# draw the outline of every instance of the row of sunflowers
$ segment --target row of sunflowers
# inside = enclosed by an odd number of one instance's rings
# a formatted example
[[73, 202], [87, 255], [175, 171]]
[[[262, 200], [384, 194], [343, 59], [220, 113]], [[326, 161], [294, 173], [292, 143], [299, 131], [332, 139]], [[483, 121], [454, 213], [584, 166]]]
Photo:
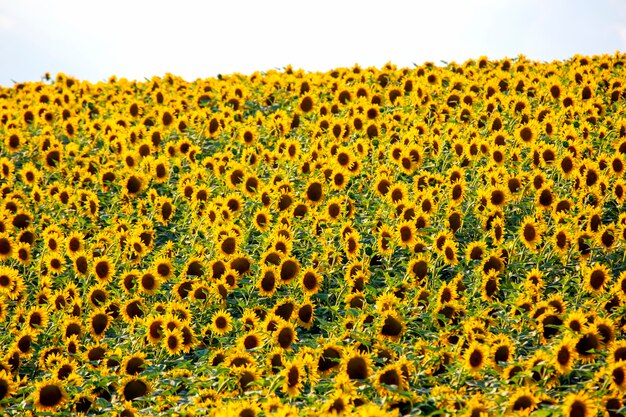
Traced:
[[483, 58], [438, 66], [363, 68], [357, 65], [317, 74], [294, 69], [222, 76], [189, 82], [170, 74], [141, 82], [114, 78], [92, 84], [63, 74], [0, 89], [0, 409], [11, 415], [203, 415], [238, 416], [338, 414], [372, 416], [405, 414], [619, 416], [626, 410], [626, 213], [622, 210], [626, 194], [626, 55], [615, 54], [541, 63], [524, 58], [490, 60]]

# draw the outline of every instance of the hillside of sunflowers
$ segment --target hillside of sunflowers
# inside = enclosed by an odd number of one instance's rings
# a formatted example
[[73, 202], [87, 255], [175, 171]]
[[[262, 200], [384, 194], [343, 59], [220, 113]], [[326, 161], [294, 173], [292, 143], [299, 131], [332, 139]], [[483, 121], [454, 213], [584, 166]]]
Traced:
[[357, 415], [361, 416], [448, 415], [618, 416], [626, 414], [626, 132], [626, 56], [618, 53], [541, 63], [523, 57], [398, 68], [390, 63], [381, 68], [350, 67], [315, 73], [292, 68], [187, 81], [170, 74], [139, 82], [115, 78], [92, 84], [66, 75], [0, 88], [0, 413], [9, 415], [236, 416]]

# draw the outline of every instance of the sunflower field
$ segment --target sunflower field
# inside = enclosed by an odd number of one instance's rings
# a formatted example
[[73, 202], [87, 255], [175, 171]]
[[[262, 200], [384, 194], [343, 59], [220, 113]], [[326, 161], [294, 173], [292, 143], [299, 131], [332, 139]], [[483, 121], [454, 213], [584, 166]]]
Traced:
[[626, 56], [618, 53], [541, 63], [523, 57], [398, 68], [390, 63], [379, 69], [356, 66], [316, 74], [292, 68], [187, 81], [170, 74], [141, 82], [113, 78], [93, 84], [64, 75], [0, 88], [0, 413], [9, 415], [234, 416], [357, 415], [361, 416], [446, 415], [620, 416], [625, 414], [626, 366]]

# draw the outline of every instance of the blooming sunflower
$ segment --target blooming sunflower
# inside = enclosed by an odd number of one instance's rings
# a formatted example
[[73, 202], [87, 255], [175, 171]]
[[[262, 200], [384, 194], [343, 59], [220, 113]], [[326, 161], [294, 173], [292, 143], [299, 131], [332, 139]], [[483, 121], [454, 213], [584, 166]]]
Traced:
[[228, 333], [232, 328], [232, 317], [229, 312], [222, 309], [218, 311], [212, 316], [211, 323], [211, 330], [216, 334], [222, 336]]
[[124, 399], [124, 401], [132, 401], [137, 398], [146, 396], [150, 392], [151, 388], [149, 383], [143, 378], [134, 376], [130, 376], [125, 378], [124, 378], [119, 386], [119, 393], [120, 397]]
[[163, 333], [162, 344], [167, 351], [170, 355], [175, 355], [179, 353], [184, 350], [183, 341], [183, 334], [179, 328], [175, 328], [171, 329], [166, 327]]
[[597, 409], [593, 401], [586, 392], [579, 392], [577, 393], [571, 393], [567, 395], [563, 401], [562, 408], [562, 412], [565, 417], [590, 417], [596, 415]]
[[93, 272], [96, 277], [100, 282], [107, 283], [110, 281], [115, 274], [115, 268], [112, 259], [106, 255], [95, 259], [93, 265]]
[[290, 397], [295, 397], [299, 395], [304, 385], [305, 373], [302, 365], [298, 359], [285, 364], [281, 374], [284, 378], [282, 389], [283, 392]]
[[361, 352], [355, 348], [350, 348], [342, 354], [341, 367], [344, 374], [352, 381], [366, 380], [372, 375], [372, 360], [369, 354]]
[[603, 293], [605, 291], [605, 287], [611, 279], [611, 275], [606, 265], [602, 264], [596, 264], [587, 268], [584, 273], [583, 284], [584, 289], [595, 294], [599, 293]]
[[33, 394], [33, 401], [35, 409], [40, 412], [55, 412], [67, 402], [68, 398], [64, 385], [61, 381], [54, 379], [46, 379], [40, 381], [36, 384], [34, 393]]

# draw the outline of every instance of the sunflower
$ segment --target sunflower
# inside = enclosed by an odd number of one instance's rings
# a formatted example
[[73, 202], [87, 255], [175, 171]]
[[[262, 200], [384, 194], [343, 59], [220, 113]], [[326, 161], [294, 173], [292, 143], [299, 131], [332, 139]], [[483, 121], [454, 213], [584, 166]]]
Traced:
[[290, 321], [297, 307], [297, 304], [292, 297], [285, 297], [287, 298], [282, 298], [277, 301], [273, 309], [273, 313], [276, 317], [280, 318], [285, 321]]
[[543, 224], [537, 221], [531, 216], [526, 216], [522, 221], [519, 228], [519, 237], [522, 242], [531, 252], [537, 252], [537, 247], [540, 243], [542, 239], [542, 235], [544, 231], [544, 227]]
[[612, 250], [617, 242], [618, 238], [618, 232], [614, 226], [610, 225], [606, 225], [601, 228], [598, 232], [596, 236], [597, 246], [604, 248], [604, 250], [608, 252]]
[[134, 376], [129, 376], [123, 379], [119, 387], [119, 394], [121, 398], [125, 401], [130, 402], [138, 398], [146, 396], [151, 390], [150, 384], [143, 378]]
[[53, 373], [54, 377], [60, 381], [65, 381], [70, 384], [74, 385], [78, 385], [83, 382], [83, 378], [77, 372], [79, 368], [75, 361], [71, 359], [63, 359], [56, 365]]
[[490, 339], [489, 353], [488, 353], [490, 361], [499, 371], [510, 362], [512, 361], [515, 353], [515, 347], [513, 341], [509, 336], [503, 335], [498, 335]]
[[406, 248], [411, 247], [416, 243], [417, 231], [414, 222], [410, 220], [406, 220], [399, 223], [396, 227], [396, 237], [395, 241], [402, 247]]
[[183, 351], [183, 334], [181, 330], [177, 327], [171, 329], [169, 328], [165, 328], [161, 342], [163, 348], [167, 350], [170, 355], [176, 355], [182, 351]]
[[265, 336], [261, 333], [255, 330], [250, 330], [240, 336], [237, 343], [238, 347], [244, 350], [251, 350], [256, 349], [262, 347], [265, 343]]
[[184, 275], [188, 276], [199, 277], [203, 277], [205, 274], [205, 266], [201, 258], [196, 256], [193, 256], [188, 259], [184, 266], [182, 270]]
[[498, 245], [498, 246], [502, 244], [504, 240], [504, 235], [505, 223], [504, 218], [500, 217], [495, 217], [495, 219], [491, 222], [490, 235], [492, 239], [494, 245]]
[[498, 210], [502, 208], [506, 203], [509, 197], [508, 193], [508, 189], [505, 187], [497, 186], [491, 188], [489, 192], [488, 201], [488, 207], [493, 210]]
[[383, 256], [387, 256], [393, 254], [394, 238], [393, 240], [394, 234], [393, 229], [386, 224], [384, 224], [378, 229], [378, 233], [377, 248], [379, 253]]
[[389, 203], [396, 207], [402, 204], [406, 204], [408, 202], [409, 194], [408, 186], [402, 182], [397, 183], [390, 186], [388, 192], [385, 197]]
[[488, 301], [492, 301], [498, 298], [499, 290], [499, 285], [500, 277], [498, 271], [491, 269], [488, 272], [481, 274], [481, 294], [484, 300]]
[[428, 275], [431, 268], [429, 265], [430, 261], [429, 257], [423, 254], [418, 254], [410, 260], [407, 266], [407, 274], [418, 282], [424, 282], [424, 280]]
[[309, 295], [313, 295], [319, 292], [323, 281], [323, 277], [316, 269], [312, 267], [307, 267], [300, 275], [300, 284], [304, 292]]
[[173, 203], [172, 199], [166, 196], [161, 196], [156, 199], [154, 207], [155, 207], [156, 217], [159, 222], [164, 225], [167, 226], [174, 216], [176, 211], [176, 207]]
[[257, 287], [261, 295], [268, 296], [272, 296], [276, 290], [279, 283], [279, 272], [276, 266], [272, 265], [262, 265], [257, 281]]
[[296, 342], [297, 338], [297, 334], [293, 325], [286, 321], [281, 322], [273, 333], [273, 338], [275, 343], [281, 348], [285, 350], [291, 350], [292, 344]]
[[44, 160], [44, 167], [50, 171], [57, 169], [62, 166], [63, 160], [63, 152], [57, 144], [56, 146], [47, 150], [43, 156]]
[[94, 260], [92, 269], [94, 274], [99, 281], [103, 283], [107, 283], [111, 281], [112, 278], [115, 274], [115, 268], [111, 259], [111, 258], [106, 255], [95, 259]]
[[293, 237], [292, 235], [293, 231], [288, 228], [281, 229], [275, 229], [273, 233], [274, 236], [271, 240], [271, 248], [285, 255], [289, 255], [291, 252], [293, 244]]
[[138, 281], [139, 285], [139, 289], [143, 292], [149, 295], [155, 294], [158, 290], [161, 284], [161, 280], [159, 274], [154, 271], [148, 270], [140, 276]]
[[216, 335], [222, 336], [230, 332], [232, 328], [232, 317], [229, 312], [222, 309], [213, 314], [211, 321], [211, 329]]
[[331, 342], [328, 342], [321, 347], [318, 352], [317, 360], [316, 365], [316, 372], [319, 374], [327, 374], [334, 370], [339, 369], [339, 368], [343, 354], [343, 348], [340, 346]]
[[324, 189], [324, 182], [320, 179], [310, 179], [306, 185], [305, 190], [305, 196], [306, 200], [313, 205], [319, 204], [323, 201], [325, 196]]
[[374, 184], [374, 189], [380, 197], [386, 197], [388, 194], [393, 184], [390, 179], [388, 174], [384, 173], [379, 173], [376, 177]]
[[466, 369], [470, 372], [474, 374], [478, 373], [485, 365], [488, 359], [488, 354], [487, 350], [483, 345], [474, 340], [466, 350], [464, 354], [464, 364]]
[[590, 292], [596, 293], [601, 293], [605, 291], [605, 287], [611, 279], [611, 275], [610, 272], [606, 266], [602, 264], [595, 264], [595, 265], [585, 268], [586, 270], [584, 274], [583, 283], [583, 288]]
[[[333, 392], [325, 402], [321, 409], [328, 415], [344, 415], [349, 412], [351, 408], [351, 404], [353, 400], [353, 396], [338, 389]], [[383, 415], [378, 413], [367, 414], [368, 411], [361, 410], [365, 415]], [[378, 392], [386, 390], [381, 387], [381, 390]]]
[[529, 388], [519, 388], [508, 398], [510, 398], [508, 402], [510, 410], [514, 412], [522, 413], [526, 413], [528, 414], [534, 410], [538, 405], [538, 401], [536, 397], [533, 393]]
[[330, 182], [332, 188], [337, 191], [341, 191], [345, 190], [347, 186], [350, 179], [351, 172], [343, 167], [334, 167], [331, 174], [329, 178]]
[[346, 255], [349, 259], [354, 259], [358, 257], [361, 249], [361, 241], [360, 243], [361, 238], [359, 232], [353, 231], [344, 237], [343, 241], [343, 245], [344, 251]]
[[21, 356], [25, 357], [29, 357], [33, 354], [34, 344], [37, 343], [37, 333], [29, 328], [25, 328], [15, 335], [14, 340], [14, 347], [19, 352]]
[[580, 333], [586, 328], [587, 322], [587, 317], [582, 311], [578, 310], [579, 311], [574, 311], [567, 315], [564, 321], [564, 326], [572, 331], [576, 333]]
[[105, 310], [99, 309], [92, 312], [89, 319], [90, 328], [90, 332], [92, 336], [96, 339], [100, 339], [104, 336], [104, 332], [111, 323], [111, 319]]
[[534, 268], [527, 272], [523, 282], [523, 287], [531, 294], [542, 294], [545, 286], [545, 282], [543, 272], [537, 268]]
[[613, 184], [612, 190], [612, 194], [615, 199], [618, 203], [623, 204], [626, 198], [626, 180], [625, 182], [622, 178], [618, 178]]
[[253, 224], [256, 229], [260, 232], [264, 232], [270, 229], [272, 218], [270, 211], [264, 207], [260, 207], [254, 212], [253, 217]]
[[170, 258], [165, 256], [161, 256], [152, 261], [152, 269], [156, 275], [158, 280], [166, 281], [174, 276], [174, 268], [172, 262]]
[[611, 395], [605, 395], [603, 399], [603, 404], [605, 412], [605, 416], [607, 415], [611, 417], [619, 416], [618, 412], [623, 406], [623, 396], [619, 393]]
[[74, 335], [79, 337], [82, 336], [82, 322], [79, 318], [66, 317], [63, 321], [61, 328], [63, 329], [62, 336], [67, 339]]
[[220, 238], [218, 246], [220, 253], [227, 257], [227, 256], [232, 255], [236, 252], [238, 247], [240, 243], [239, 240], [240, 240], [238, 236], [232, 233], [228, 234]]
[[377, 372], [374, 378], [374, 386], [377, 392], [382, 396], [393, 396], [396, 391], [402, 391], [407, 388], [407, 383], [406, 378], [403, 372], [401, 364], [396, 362], [397, 363], [391, 363], [385, 366]]
[[552, 246], [557, 254], [562, 256], [566, 254], [570, 246], [570, 233], [568, 228], [560, 226], [556, 228], [552, 235], [551, 242], [552, 240]]
[[300, 271], [300, 264], [298, 260], [294, 257], [285, 257], [282, 261], [279, 267], [279, 271], [280, 283], [287, 284], [293, 280], [299, 275]]
[[477, 241], [473, 241], [468, 244], [465, 250], [465, 258], [474, 261], [480, 261], [484, 256], [486, 252], [487, 246], [485, 242], [481, 240]]
[[33, 401], [35, 409], [40, 412], [55, 412], [67, 402], [68, 396], [61, 381], [54, 379], [46, 379], [38, 382], [35, 387], [35, 391], [33, 394]]
[[[47, 309], [40, 306], [35, 306], [30, 308], [27, 315], [25, 319], [26, 323], [31, 330], [38, 332], [47, 326], [49, 321], [49, 317]], [[48, 303], [48, 298], [51, 293], [50, 290], [44, 287], [39, 293], [38, 297], [46, 297], [45, 303], [40, 299], [38, 303], [40, 305]], [[0, 311], [0, 315], [2, 314]]]
[[594, 329], [590, 328], [581, 334], [576, 341], [575, 348], [578, 356], [583, 362], [588, 363], [592, 362], [596, 356], [596, 352], [600, 350], [602, 346], [602, 342], [601, 337]]
[[626, 302], [626, 271], [622, 271], [618, 277], [613, 287], [612, 293], [618, 296], [619, 298], [622, 302]]
[[607, 370], [612, 386], [617, 392], [626, 392], [626, 361], [620, 361], [610, 365]]
[[13, 379], [12, 375], [6, 369], [0, 369], [0, 402], [5, 402], [15, 394], [17, 389], [17, 385]]
[[79, 253], [84, 251], [85, 249], [84, 236], [81, 232], [77, 231], [72, 231], [65, 239], [65, 245], [66, 251], [69, 257], [72, 257]]
[[195, 332], [187, 321], [183, 320], [180, 326], [178, 327], [182, 336], [182, 352], [189, 353], [195, 346], [198, 341]]
[[11, 152], [16, 152], [20, 150], [21, 145], [23, 145], [24, 141], [23, 135], [17, 130], [9, 130], [4, 138], [4, 142], [7, 149]]
[[355, 348], [351, 348], [342, 354], [341, 368], [346, 376], [352, 381], [368, 379], [372, 373], [372, 360], [369, 354], [361, 352]]
[[402, 336], [405, 329], [405, 324], [398, 313], [391, 309], [388, 309], [381, 314], [379, 326], [380, 327], [379, 334], [382, 338], [386, 338], [395, 341], [400, 340]]
[[144, 313], [145, 306], [143, 303], [141, 298], [133, 298], [126, 301], [121, 309], [122, 315], [125, 321], [131, 323], [137, 320], [140, 320], [144, 316], [145, 312]]
[[336, 196], [329, 199], [325, 207], [324, 214], [324, 218], [331, 223], [338, 222], [342, 217], [346, 215], [345, 210], [343, 206], [345, 202], [345, 197]]
[[157, 183], [161, 184], [165, 183], [169, 180], [170, 174], [170, 164], [168, 159], [162, 156], [158, 158], [153, 160], [149, 162], [151, 176]]
[[15, 269], [4, 265], [0, 265], [0, 293], [8, 294], [12, 293], [17, 283], [20, 278], [19, 272]]
[[11, 237], [5, 233], [0, 233], [0, 262], [9, 259], [13, 254], [15, 243]]
[[312, 327], [314, 323], [315, 313], [315, 304], [311, 301], [307, 299], [300, 303], [296, 312], [297, 316], [298, 324], [304, 328], [308, 330]]
[[443, 260], [446, 265], [454, 266], [458, 263], [457, 250], [457, 246], [456, 242], [452, 241], [447, 241], [442, 248]]
[[308, 94], [305, 94], [300, 100], [298, 106], [299, 110], [303, 113], [307, 113], [312, 111], [314, 109], [315, 103], [315, 102], [312, 96]]
[[561, 409], [564, 416], [567, 417], [591, 417], [596, 415], [596, 407], [592, 399], [584, 392], [579, 392], [577, 393], [569, 393], [565, 398]]
[[286, 363], [280, 373], [284, 379], [282, 390], [284, 393], [290, 397], [297, 397], [300, 393], [304, 384], [305, 372], [302, 363], [296, 359], [296, 360]]
[[62, 273], [65, 269], [64, 258], [61, 254], [56, 252], [52, 252], [45, 255], [43, 259], [44, 263], [47, 268], [48, 272], [53, 275], [58, 275]]
[[146, 188], [148, 181], [145, 176], [139, 173], [132, 173], [122, 181], [122, 189], [125, 195], [131, 197], [135, 197], [138, 195]]
[[163, 333], [165, 328], [165, 320], [162, 316], [158, 315], [150, 315], [144, 319], [144, 323], [146, 328], [146, 336], [149, 342], [155, 344], [160, 343], [163, 337]]

